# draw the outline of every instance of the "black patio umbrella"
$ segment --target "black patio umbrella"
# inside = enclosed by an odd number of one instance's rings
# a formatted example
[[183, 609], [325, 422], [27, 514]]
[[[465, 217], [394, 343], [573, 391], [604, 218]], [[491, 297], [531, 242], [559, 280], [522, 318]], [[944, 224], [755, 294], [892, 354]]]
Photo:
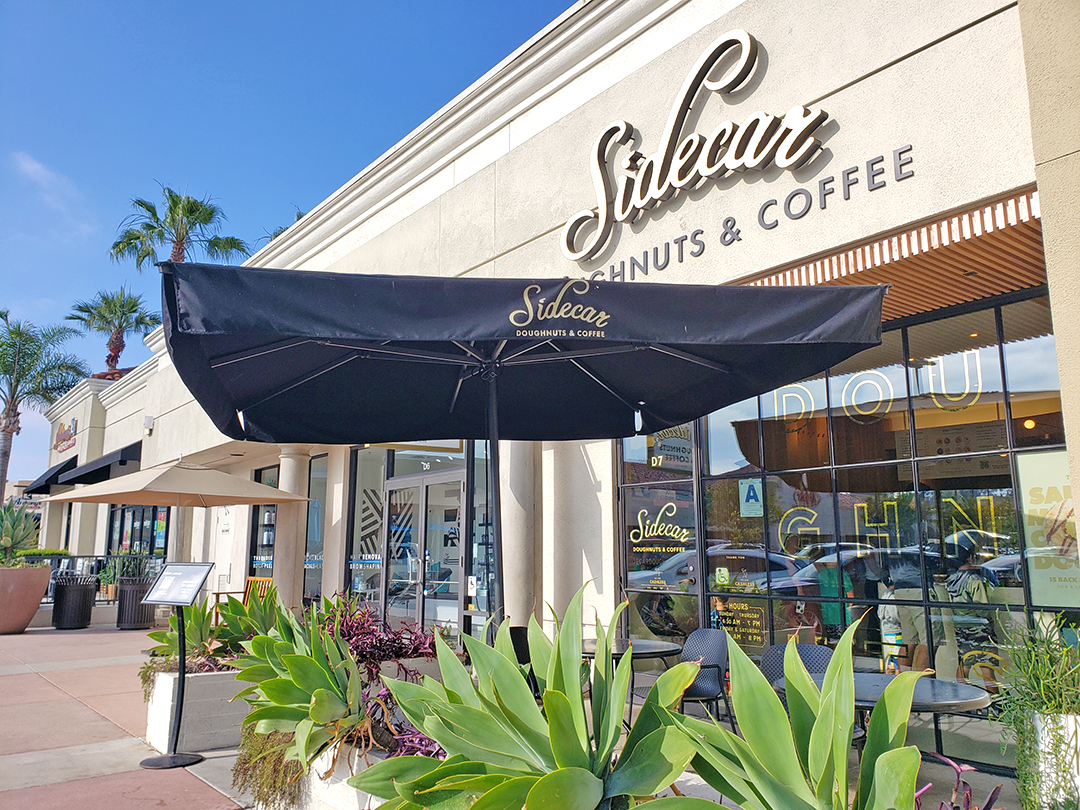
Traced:
[[[733, 403], [820, 372], [862, 350], [879, 344], [883, 287], [738, 287], [589, 281], [582, 279], [441, 278], [312, 272], [162, 262], [164, 326], [170, 354], [182, 380], [222, 433], [234, 439], [282, 443], [348, 444], [462, 438], [491, 440], [491, 475], [498, 481], [498, 440], [565, 440], [620, 438], [682, 424]], [[498, 486], [492, 486], [494, 570], [493, 610], [502, 606]]]

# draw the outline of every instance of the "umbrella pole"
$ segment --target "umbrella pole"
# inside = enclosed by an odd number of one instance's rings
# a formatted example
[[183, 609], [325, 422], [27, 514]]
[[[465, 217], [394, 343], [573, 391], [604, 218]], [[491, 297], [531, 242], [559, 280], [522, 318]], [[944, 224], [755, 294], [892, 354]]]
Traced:
[[488, 424], [490, 485], [492, 541], [492, 565], [494, 576], [490, 589], [490, 616], [494, 618], [504, 607], [504, 598], [503, 557], [501, 523], [501, 495], [499, 463], [499, 437], [497, 403], [497, 374], [493, 373], [488, 378]]

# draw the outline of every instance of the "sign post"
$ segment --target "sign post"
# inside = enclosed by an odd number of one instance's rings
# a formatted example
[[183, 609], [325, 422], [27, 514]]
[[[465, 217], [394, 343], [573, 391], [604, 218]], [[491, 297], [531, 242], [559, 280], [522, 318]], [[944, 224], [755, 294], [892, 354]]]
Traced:
[[213, 563], [166, 563], [143, 600], [143, 604], [170, 605], [176, 608], [179, 655], [177, 698], [168, 750], [165, 755], [148, 758], [140, 762], [140, 766], [147, 769], [168, 769], [188, 766], [203, 761], [204, 757], [198, 754], [182, 753], [177, 752], [184, 697], [186, 662], [186, 625], [183, 607], [192, 607], [213, 566]]

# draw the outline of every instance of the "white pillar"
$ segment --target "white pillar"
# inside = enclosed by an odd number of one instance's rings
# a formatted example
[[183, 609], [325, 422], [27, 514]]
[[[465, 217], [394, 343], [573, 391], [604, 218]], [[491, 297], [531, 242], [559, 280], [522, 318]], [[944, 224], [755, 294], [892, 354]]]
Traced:
[[513, 626], [527, 626], [529, 614], [537, 610], [537, 547], [539, 531], [540, 499], [539, 444], [531, 442], [505, 441], [500, 443], [501, 456], [500, 475], [504, 564], [504, 597], [507, 618]]
[[[277, 511], [273, 568], [273, 579], [279, 595], [287, 607], [297, 608], [302, 606], [304, 573], [304, 561], [306, 534], [306, 502], [279, 504]], [[309, 476], [310, 448], [305, 445], [282, 445], [279, 460], [279, 489], [285, 492], [306, 496]]]
[[350, 481], [349, 477], [350, 449], [344, 446], [334, 446], [329, 449], [327, 461], [327, 501], [324, 513], [322, 592], [325, 596], [330, 596], [343, 590], [346, 564], [345, 554], [348, 535], [347, 516]]

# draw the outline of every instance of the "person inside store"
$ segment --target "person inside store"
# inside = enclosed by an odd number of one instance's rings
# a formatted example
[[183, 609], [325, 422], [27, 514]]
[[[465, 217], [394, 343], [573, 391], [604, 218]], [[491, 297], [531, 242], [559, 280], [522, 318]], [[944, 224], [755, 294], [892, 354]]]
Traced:
[[[819, 593], [824, 597], [835, 597], [842, 577], [844, 595], [849, 598], [854, 598], [855, 594], [853, 582], [847, 571], [837, 566], [837, 555], [833, 554], [813, 562], [818, 574]], [[839, 641], [846, 625], [850, 622], [850, 609], [833, 601], [823, 601], [820, 605], [824, 635], [827, 643], [831, 644]], [[847, 614], [842, 621], [842, 610]]]
[[[993, 614], [985, 610], [957, 607], [953, 611], [953, 623], [959, 657], [957, 671], [957, 678], [968, 680], [974, 675], [982, 680], [985, 689], [996, 683], [996, 675], [1002, 660], [997, 650]], [[960, 605], [989, 604], [989, 596], [996, 583], [994, 575], [980, 566], [978, 559], [980, 548], [969, 532], [963, 531], [958, 533], [955, 545], [958, 569], [946, 578], [945, 585], [951, 601]]]

